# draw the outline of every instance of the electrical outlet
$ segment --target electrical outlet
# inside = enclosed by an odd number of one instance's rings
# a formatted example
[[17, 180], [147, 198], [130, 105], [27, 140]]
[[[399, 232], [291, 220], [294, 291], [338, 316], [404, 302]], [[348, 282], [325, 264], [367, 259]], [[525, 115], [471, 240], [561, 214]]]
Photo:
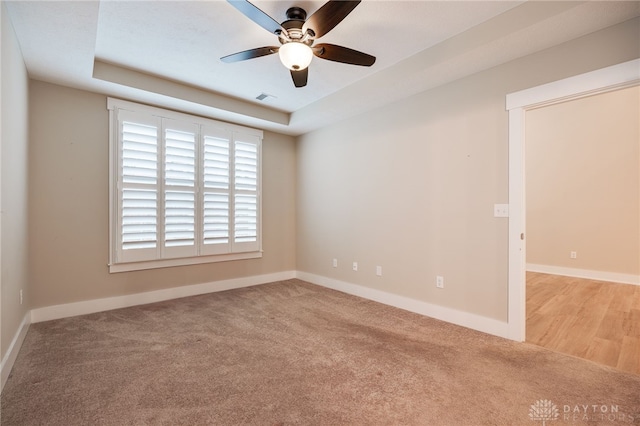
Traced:
[[352, 265], [353, 271], [358, 271], [358, 264], [357, 262], [353, 262], [353, 267]]
[[439, 288], [444, 288], [444, 278], [441, 276], [437, 276], [436, 279], [436, 287]]
[[376, 275], [378, 276], [382, 276], [382, 267], [380, 266], [376, 266]]
[[334, 258], [332, 262], [333, 267], [336, 268], [338, 267], [338, 260]]
[[570, 258], [572, 259], [576, 259], [577, 257], [577, 252], [573, 251], [571, 251], [570, 254]]

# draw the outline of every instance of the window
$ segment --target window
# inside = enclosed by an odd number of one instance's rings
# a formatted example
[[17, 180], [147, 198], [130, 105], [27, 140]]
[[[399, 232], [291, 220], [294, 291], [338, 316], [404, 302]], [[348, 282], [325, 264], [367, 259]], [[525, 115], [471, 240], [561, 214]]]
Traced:
[[114, 272], [220, 261], [261, 257], [261, 131], [109, 98], [108, 103], [110, 114], [111, 179], [110, 200], [110, 272]]

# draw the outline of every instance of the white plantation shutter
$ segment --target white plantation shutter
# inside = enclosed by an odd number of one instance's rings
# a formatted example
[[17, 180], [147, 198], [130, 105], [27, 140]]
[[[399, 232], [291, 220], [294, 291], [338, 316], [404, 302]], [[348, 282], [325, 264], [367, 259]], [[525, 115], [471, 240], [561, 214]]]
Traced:
[[210, 254], [225, 253], [230, 251], [230, 178], [231, 160], [230, 156], [231, 146], [231, 133], [222, 129], [208, 127], [204, 129], [203, 148], [203, 244], [202, 250], [204, 254]]
[[151, 259], [157, 257], [159, 229], [157, 225], [158, 213], [158, 159], [159, 149], [158, 144], [159, 120], [149, 115], [122, 112], [118, 128], [120, 142], [119, 146], [121, 170], [118, 177], [118, 212], [119, 232], [117, 237], [119, 249], [118, 258], [122, 261], [135, 261]]
[[[260, 172], [262, 132], [228, 124], [116, 100], [109, 99], [111, 126], [112, 164], [111, 247], [111, 271], [120, 271], [213, 261], [260, 257], [261, 243]], [[117, 266], [135, 263], [142, 266]]]
[[234, 244], [233, 251], [239, 251], [257, 249], [258, 235], [258, 165], [259, 139], [248, 135], [235, 133], [234, 166]]
[[164, 120], [164, 238], [163, 257], [169, 257], [192, 256], [197, 255], [196, 242], [196, 140], [197, 126], [172, 120]]

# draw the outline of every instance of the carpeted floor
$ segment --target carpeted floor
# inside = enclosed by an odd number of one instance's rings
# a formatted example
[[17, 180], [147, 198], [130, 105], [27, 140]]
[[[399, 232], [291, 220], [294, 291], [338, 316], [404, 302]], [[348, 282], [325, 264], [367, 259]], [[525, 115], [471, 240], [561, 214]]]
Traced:
[[299, 281], [293, 280], [31, 325], [1, 399], [1, 425], [320, 425], [513, 425], [640, 424], [640, 377], [528, 344], [512, 342]]

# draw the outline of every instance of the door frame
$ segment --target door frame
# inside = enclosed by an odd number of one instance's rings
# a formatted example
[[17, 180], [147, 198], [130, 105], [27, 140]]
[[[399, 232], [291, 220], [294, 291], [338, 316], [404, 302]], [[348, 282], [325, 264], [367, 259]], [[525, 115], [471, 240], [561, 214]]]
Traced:
[[525, 119], [526, 111], [536, 108], [615, 90], [640, 84], [640, 59], [626, 62], [509, 94], [506, 97], [506, 109], [509, 115], [509, 240], [508, 280], [508, 337], [513, 340], [524, 342], [526, 334], [526, 252], [525, 167]]

